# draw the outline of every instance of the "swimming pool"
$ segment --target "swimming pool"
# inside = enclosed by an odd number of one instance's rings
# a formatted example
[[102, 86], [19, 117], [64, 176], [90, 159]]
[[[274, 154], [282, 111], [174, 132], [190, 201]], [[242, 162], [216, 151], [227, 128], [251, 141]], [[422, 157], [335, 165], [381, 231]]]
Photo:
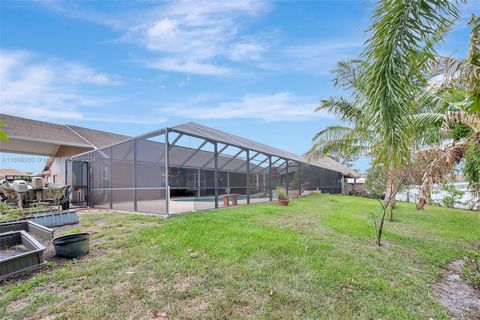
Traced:
[[[172, 201], [187, 202], [214, 202], [216, 197], [212, 196], [210, 197], [193, 197], [177, 198], [171, 199]], [[255, 199], [268, 198], [268, 196], [255, 195], [251, 195], [249, 199]], [[240, 200], [246, 200], [248, 196], [244, 195], [239, 195], [237, 199]], [[223, 196], [218, 196], [219, 201], [223, 201]]]

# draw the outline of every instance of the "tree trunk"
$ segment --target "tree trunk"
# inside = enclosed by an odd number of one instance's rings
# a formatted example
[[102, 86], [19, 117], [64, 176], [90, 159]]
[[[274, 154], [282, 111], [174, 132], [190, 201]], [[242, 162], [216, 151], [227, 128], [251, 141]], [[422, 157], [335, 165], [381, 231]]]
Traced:
[[381, 239], [382, 237], [384, 224], [385, 220], [386, 212], [387, 208], [385, 207], [384, 206], [382, 213], [381, 221], [380, 222], [377, 232], [377, 237], [376, 241], [378, 246], [381, 246]]
[[395, 196], [393, 193], [393, 187], [394, 189], [393, 180], [393, 174], [391, 170], [390, 169], [387, 173], [387, 183], [384, 204], [385, 211], [389, 210], [390, 214], [390, 218], [389, 216], [390, 221], [393, 221], [393, 215], [394, 199], [391, 198]]

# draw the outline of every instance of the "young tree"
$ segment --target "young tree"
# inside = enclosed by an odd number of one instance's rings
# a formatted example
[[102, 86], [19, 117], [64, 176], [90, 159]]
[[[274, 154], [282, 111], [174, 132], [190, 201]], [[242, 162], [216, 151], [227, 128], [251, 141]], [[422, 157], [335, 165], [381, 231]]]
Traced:
[[461, 203], [460, 200], [463, 196], [465, 193], [457, 188], [452, 182], [450, 182], [446, 179], [442, 179], [441, 182], [440, 190], [446, 193], [446, 197], [445, 195], [442, 200], [443, 205], [450, 208], [454, 208], [456, 204]]
[[[378, 222], [374, 214], [373, 218], [376, 234], [376, 242], [378, 246], [381, 246], [381, 241], [386, 217], [388, 212], [390, 216], [390, 221], [393, 221], [393, 206], [397, 193], [411, 182], [412, 174], [411, 169], [416, 170], [411, 166], [407, 166], [403, 169], [390, 170], [381, 165], [377, 165], [369, 169], [366, 179], [366, 185], [368, 192], [378, 200], [381, 206], [381, 212], [379, 220]], [[390, 190], [390, 193], [385, 193], [385, 190]], [[384, 185], [391, 182], [391, 186]]]

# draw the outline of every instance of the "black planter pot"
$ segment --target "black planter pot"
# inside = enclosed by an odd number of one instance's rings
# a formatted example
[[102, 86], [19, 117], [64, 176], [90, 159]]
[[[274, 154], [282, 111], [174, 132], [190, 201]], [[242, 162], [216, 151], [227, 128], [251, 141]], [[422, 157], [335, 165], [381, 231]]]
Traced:
[[53, 239], [52, 241], [57, 256], [63, 258], [72, 259], [86, 254], [89, 252], [90, 242], [90, 233], [78, 233], [64, 236]]

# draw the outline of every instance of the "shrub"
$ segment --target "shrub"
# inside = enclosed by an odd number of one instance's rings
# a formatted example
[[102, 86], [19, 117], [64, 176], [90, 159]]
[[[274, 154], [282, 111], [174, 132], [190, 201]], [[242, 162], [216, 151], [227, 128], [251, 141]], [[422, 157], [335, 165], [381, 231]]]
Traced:
[[288, 200], [288, 198], [286, 190], [284, 187], [278, 186], [276, 189], [277, 197], [278, 199], [283, 200]]
[[463, 267], [464, 275], [465, 280], [472, 284], [476, 288], [480, 289], [480, 244], [477, 244], [475, 250], [470, 251], [464, 259], [464, 263]]

